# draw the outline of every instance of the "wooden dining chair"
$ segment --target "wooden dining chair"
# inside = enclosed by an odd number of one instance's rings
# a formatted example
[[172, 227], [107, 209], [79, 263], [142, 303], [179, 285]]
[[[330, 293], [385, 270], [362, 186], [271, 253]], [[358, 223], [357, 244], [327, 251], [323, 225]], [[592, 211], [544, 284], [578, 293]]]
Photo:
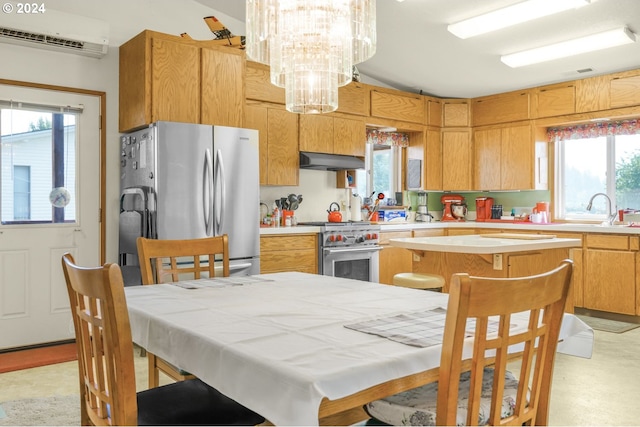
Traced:
[[[222, 265], [222, 270], [218, 276], [229, 277], [229, 265], [228, 236], [226, 235], [196, 239], [172, 240], [150, 239], [142, 237], [137, 238], [137, 247], [143, 285], [147, 285], [216, 276], [216, 267], [215, 262], [217, 256]], [[157, 387], [159, 383], [159, 377], [160, 371], [176, 381], [181, 381], [195, 378], [193, 375], [175, 366], [147, 351], [149, 370], [149, 388]]]
[[[446, 316], [438, 381], [367, 404], [364, 409], [375, 419], [393, 425], [546, 425], [547, 421], [555, 354], [566, 300], [569, 292], [573, 264], [571, 260], [564, 260], [559, 267], [543, 274], [528, 277], [506, 278], [471, 277], [467, 274], [453, 274]], [[520, 312], [529, 312], [529, 321], [526, 330], [510, 330], [511, 316]], [[510, 346], [518, 346], [518, 357], [506, 354]], [[512, 369], [515, 374], [507, 370], [507, 361]]]
[[76, 265], [72, 256], [67, 253], [62, 258], [62, 265], [67, 285], [75, 331], [78, 357], [81, 415], [81, 425], [109, 426], [136, 425], [253, 425], [265, 422], [263, 418], [197, 379], [174, 383], [136, 393], [135, 371], [132, 338], [121, 270], [117, 264], [106, 264], [101, 267], [87, 268]]

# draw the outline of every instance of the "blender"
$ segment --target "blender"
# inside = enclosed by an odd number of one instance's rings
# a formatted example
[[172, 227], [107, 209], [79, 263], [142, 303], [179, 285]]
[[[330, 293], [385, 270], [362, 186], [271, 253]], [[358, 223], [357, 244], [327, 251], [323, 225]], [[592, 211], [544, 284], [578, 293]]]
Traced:
[[416, 216], [415, 221], [420, 222], [430, 222], [432, 216], [428, 212], [428, 195], [426, 191], [417, 191], [417, 199]]

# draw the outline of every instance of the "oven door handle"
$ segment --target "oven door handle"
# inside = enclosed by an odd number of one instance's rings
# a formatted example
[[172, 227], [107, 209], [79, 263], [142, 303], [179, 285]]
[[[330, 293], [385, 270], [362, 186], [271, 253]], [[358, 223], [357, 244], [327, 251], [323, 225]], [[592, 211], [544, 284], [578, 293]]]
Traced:
[[347, 253], [364, 252], [368, 252], [379, 251], [383, 249], [382, 246], [369, 246], [371, 247], [359, 248], [352, 248], [336, 249], [326, 248], [322, 250], [329, 255], [334, 254]]

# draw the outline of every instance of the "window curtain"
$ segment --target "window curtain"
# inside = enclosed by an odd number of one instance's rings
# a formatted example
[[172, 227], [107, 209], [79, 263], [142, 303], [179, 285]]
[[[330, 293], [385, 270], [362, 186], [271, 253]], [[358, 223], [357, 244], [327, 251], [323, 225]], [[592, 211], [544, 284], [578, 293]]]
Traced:
[[612, 122], [604, 122], [592, 123], [568, 127], [559, 127], [549, 128], [547, 132], [548, 140], [550, 142], [574, 139], [584, 139], [612, 135], [625, 135], [640, 134], [640, 120], [635, 119], [631, 120]]
[[367, 129], [366, 134], [367, 139], [366, 142], [372, 144], [393, 146], [408, 147], [409, 145], [409, 139], [408, 134], [397, 132], [384, 132], [374, 129]]

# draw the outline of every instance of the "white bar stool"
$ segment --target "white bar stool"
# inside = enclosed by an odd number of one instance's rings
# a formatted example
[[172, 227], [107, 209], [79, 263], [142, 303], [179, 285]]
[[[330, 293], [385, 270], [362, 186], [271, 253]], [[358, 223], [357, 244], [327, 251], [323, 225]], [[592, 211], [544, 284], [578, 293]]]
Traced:
[[444, 277], [434, 274], [410, 273], [399, 273], [393, 276], [393, 284], [397, 286], [418, 289], [428, 290], [440, 292], [445, 283]]

